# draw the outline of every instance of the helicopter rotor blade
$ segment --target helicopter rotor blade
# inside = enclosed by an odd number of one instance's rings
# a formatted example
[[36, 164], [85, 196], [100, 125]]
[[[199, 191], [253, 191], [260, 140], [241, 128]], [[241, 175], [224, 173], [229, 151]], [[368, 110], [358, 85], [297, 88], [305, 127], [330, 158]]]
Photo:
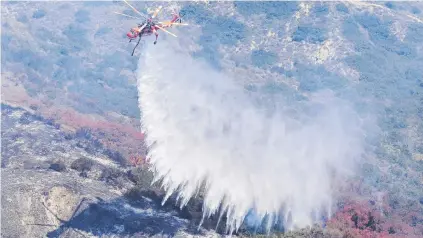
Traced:
[[173, 23], [169, 21], [167, 22], [158, 22], [161, 24], [169, 26], [173, 25], [178, 26], [189, 26], [188, 23], [184, 23], [174, 22]]
[[162, 22], [159, 21], [158, 23], [164, 25], [169, 25], [172, 23], [170, 21]]
[[113, 12], [113, 13], [124, 16], [136, 19], [138, 19], [143, 20], [140, 18], [136, 17], [121, 13], [117, 12]]
[[178, 37], [176, 35], [159, 26], [158, 25], [154, 25], [156, 26], [163, 31], [175, 37]]
[[189, 26], [189, 24], [187, 23], [172, 23], [172, 25], [178, 25], [185, 26]]
[[152, 16], [153, 19], [156, 17], [161, 10], [162, 8], [162, 6], [159, 6], [155, 11]]
[[137, 13], [141, 16], [145, 18], [145, 19], [149, 19], [146, 17], [142, 14], [136, 9], [125, 0], [123, 0], [125, 3]]

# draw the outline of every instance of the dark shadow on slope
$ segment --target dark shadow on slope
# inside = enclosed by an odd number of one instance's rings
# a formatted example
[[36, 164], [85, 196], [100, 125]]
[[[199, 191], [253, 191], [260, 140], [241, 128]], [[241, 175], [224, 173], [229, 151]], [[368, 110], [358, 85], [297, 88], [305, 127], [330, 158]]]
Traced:
[[[59, 228], [47, 234], [47, 237], [59, 237], [68, 229], [72, 229], [78, 231], [82, 231], [96, 236], [113, 235], [148, 236], [160, 234], [167, 236], [174, 236], [180, 230], [184, 229], [187, 225], [187, 221], [178, 218], [170, 214], [154, 210], [152, 211], [143, 210], [125, 204], [125, 201], [120, 199], [108, 202], [99, 199], [98, 203], [91, 203], [82, 212], [75, 211], [76, 216], [74, 216], [68, 221], [63, 221]], [[147, 202], [139, 203], [139, 207], [147, 208], [151, 206]]]
[[197, 229], [201, 222], [201, 229], [212, 230], [219, 234], [224, 234], [226, 226], [225, 226], [227, 217], [223, 214], [219, 221], [219, 213], [203, 219], [203, 197], [200, 193], [197, 197], [193, 198], [182, 208], [180, 208], [180, 202], [177, 201], [177, 195], [173, 193], [162, 206], [162, 202], [166, 194], [163, 190], [157, 189], [145, 189], [146, 185], [145, 182], [148, 181], [148, 175], [142, 175], [137, 178], [137, 172], [134, 172], [135, 177], [132, 178], [135, 180], [147, 180], [136, 183], [138, 184], [130, 190], [124, 195], [128, 202], [130, 204], [135, 207], [143, 207], [145, 210], [145, 199], [150, 200], [149, 206], [153, 207], [155, 211], [159, 211], [167, 213], [171, 213], [178, 218], [186, 220], [186, 231], [192, 234], [201, 234], [203, 233]]
[[[175, 196], [171, 196], [162, 207], [161, 203], [165, 194], [163, 193], [157, 193], [152, 190], [131, 191], [123, 197], [110, 201], [105, 201], [98, 197], [96, 202], [90, 202], [83, 198], [68, 221], [63, 221], [55, 214], [49, 210], [61, 224], [56, 230], [49, 232], [46, 236], [50, 238], [59, 237], [69, 230], [82, 234], [82, 232], [90, 233], [95, 236], [113, 235], [122, 236], [141, 237], [157, 235], [162, 235], [170, 237], [175, 236], [177, 232], [183, 231], [192, 235], [205, 235], [202, 231], [198, 230], [198, 226], [202, 217], [202, 199], [192, 199], [184, 208], [180, 209], [177, 205]], [[201, 228], [208, 230], [214, 230], [218, 228], [216, 232], [221, 234], [225, 233], [226, 218], [223, 215], [217, 227], [218, 219], [217, 215], [209, 218], [205, 218]], [[48, 224], [31, 224], [39, 226], [53, 226]]]

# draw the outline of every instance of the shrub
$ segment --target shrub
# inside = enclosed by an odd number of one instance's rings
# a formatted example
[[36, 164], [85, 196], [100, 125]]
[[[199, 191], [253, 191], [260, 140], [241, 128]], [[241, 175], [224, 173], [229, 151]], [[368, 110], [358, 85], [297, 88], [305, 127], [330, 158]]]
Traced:
[[81, 171], [83, 172], [80, 172], [79, 176], [86, 178], [88, 178], [88, 175], [86, 171]]
[[78, 129], [75, 133], [75, 137], [77, 138], [86, 139], [88, 140], [92, 138], [92, 133], [91, 129], [87, 128], [82, 128]]
[[48, 125], [52, 126], [56, 129], [60, 129], [60, 124], [56, 123], [54, 119], [48, 118], [49, 119], [45, 119], [44, 122]]
[[159, 205], [164, 197], [164, 191], [157, 186], [151, 186], [154, 177], [153, 173], [146, 168], [140, 167], [133, 168], [127, 172], [127, 176], [129, 180], [136, 184], [123, 195], [129, 202], [138, 204], [142, 199], [142, 197], [147, 197], [149, 198]]
[[107, 181], [105, 182], [110, 182], [114, 181], [118, 178], [122, 176], [122, 172], [119, 170], [114, 168], [106, 167], [102, 170], [100, 177], [100, 180]]
[[25, 112], [19, 119], [19, 123], [20, 123], [24, 125], [30, 124], [31, 122], [31, 115], [29, 113]]
[[34, 104], [31, 104], [30, 106], [30, 110], [31, 109], [35, 111], [38, 110], [38, 106]]
[[163, 209], [163, 206], [161, 206], [161, 203], [164, 197], [164, 192], [159, 190], [151, 189], [146, 189], [135, 186], [125, 192], [124, 197], [131, 203], [138, 206], [143, 204], [143, 197], [149, 198], [161, 208]]
[[112, 160], [116, 162], [120, 165], [122, 166], [126, 166], [127, 165], [127, 161], [123, 155], [119, 152], [117, 151], [113, 151], [109, 149], [106, 149], [104, 152], [104, 154], [110, 158]]
[[136, 184], [136, 186], [142, 189], [146, 189], [151, 187], [151, 183], [152, 183], [154, 177], [153, 173], [146, 168], [138, 167], [137, 167], [128, 171], [128, 176], [129, 180], [130, 180]]
[[134, 202], [140, 199], [141, 195], [140, 194], [140, 190], [136, 187], [132, 187], [132, 188], [125, 192], [124, 197], [129, 200], [129, 201]]
[[91, 170], [91, 169], [94, 164], [92, 160], [84, 157], [83, 157], [76, 160], [71, 164], [71, 168], [78, 171], [82, 173], [86, 173], [86, 172]]
[[58, 172], [62, 172], [66, 170], [66, 166], [63, 161], [58, 161], [56, 162], [55, 162], [49, 165], [51, 166], [48, 168]]
[[19, 119], [19, 123], [26, 125], [32, 123], [30, 122], [39, 121], [43, 121], [43, 118], [39, 115], [32, 114], [28, 112], [24, 112]]
[[66, 140], [70, 140], [73, 139], [73, 136], [70, 134], [66, 133], [65, 135], [64, 133], [64, 137]]

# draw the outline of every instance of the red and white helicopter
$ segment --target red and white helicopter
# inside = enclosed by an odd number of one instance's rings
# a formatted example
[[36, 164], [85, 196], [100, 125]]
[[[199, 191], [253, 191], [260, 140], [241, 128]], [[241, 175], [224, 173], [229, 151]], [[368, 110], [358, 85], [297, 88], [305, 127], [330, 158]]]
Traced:
[[115, 12], [114, 13], [132, 18], [143, 20], [143, 24], [138, 24], [138, 26], [131, 29], [127, 34], [127, 36], [130, 40], [130, 42], [138, 37], [139, 38], [137, 43], [135, 46], [131, 55], [133, 56], [136, 48], [139, 44], [142, 36], [147, 36], [155, 34], [155, 39], [154, 44], [157, 44], [158, 34], [157, 30], [161, 30], [175, 37], [177, 37], [176, 35], [170, 32], [165, 29], [174, 25], [189, 25], [187, 24], [183, 24], [180, 15], [175, 12], [172, 13], [172, 20], [165, 22], [160, 22], [155, 20], [158, 14], [162, 10], [162, 6], [160, 6], [153, 12], [152, 16], [147, 17], [136, 9], [125, 0], [122, 0], [139, 15], [145, 19], [143, 19], [121, 13]]

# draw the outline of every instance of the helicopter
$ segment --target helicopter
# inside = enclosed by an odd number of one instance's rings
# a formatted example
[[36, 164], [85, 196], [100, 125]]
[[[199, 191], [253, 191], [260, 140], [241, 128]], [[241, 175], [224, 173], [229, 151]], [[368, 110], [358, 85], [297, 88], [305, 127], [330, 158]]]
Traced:
[[154, 44], [156, 44], [158, 39], [158, 31], [160, 30], [175, 37], [178, 37], [172, 33], [165, 29], [171, 27], [175, 25], [183, 25], [187, 26], [189, 24], [183, 24], [180, 15], [176, 11], [172, 11], [172, 17], [169, 21], [165, 22], [156, 21], [156, 17], [163, 8], [164, 7], [160, 6], [154, 11], [153, 11], [151, 16], [146, 16], [138, 11], [138, 10], [131, 5], [125, 0], [124, 1], [127, 5], [139, 15], [143, 18], [143, 19], [129, 15], [117, 12], [113, 13], [117, 14], [132, 18], [143, 20], [143, 22], [138, 24], [137, 27], [133, 27], [126, 35], [129, 39], [129, 42], [138, 38], [138, 41], [133, 50], [131, 56], [133, 56], [135, 51], [139, 44], [142, 37], [145, 36], [149, 36], [153, 34], [155, 35], [155, 39]]

